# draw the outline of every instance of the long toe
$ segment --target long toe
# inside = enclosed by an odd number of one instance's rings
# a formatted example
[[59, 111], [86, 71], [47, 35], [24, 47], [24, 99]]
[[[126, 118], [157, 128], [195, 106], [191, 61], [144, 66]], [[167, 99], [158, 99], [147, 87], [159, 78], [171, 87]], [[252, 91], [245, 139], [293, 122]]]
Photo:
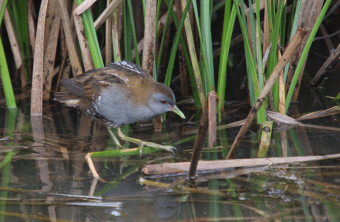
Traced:
[[173, 151], [177, 151], [177, 149], [173, 146], [167, 146], [154, 143], [150, 142], [143, 142], [143, 146], [153, 147], [154, 148], [163, 149], [169, 151], [173, 153], [176, 153]]
[[173, 153], [173, 155], [176, 151], [177, 153], [177, 149], [173, 146], [162, 146], [165, 148], [162, 148]]

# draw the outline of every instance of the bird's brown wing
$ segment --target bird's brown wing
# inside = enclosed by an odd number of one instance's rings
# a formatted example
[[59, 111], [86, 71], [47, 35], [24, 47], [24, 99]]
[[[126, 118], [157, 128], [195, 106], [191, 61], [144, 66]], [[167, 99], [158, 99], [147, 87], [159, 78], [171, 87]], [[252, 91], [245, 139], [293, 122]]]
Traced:
[[79, 96], [86, 99], [87, 98], [85, 94], [84, 90], [81, 83], [76, 82], [74, 79], [62, 79], [61, 81], [61, 85], [66, 88], [68, 92], [74, 95]]
[[129, 88], [130, 91], [138, 87], [145, 87], [147, 82], [153, 82], [153, 79], [147, 72], [137, 65], [129, 62], [124, 61], [117, 63], [112, 63], [105, 67], [104, 68], [92, 70], [83, 74], [79, 75], [76, 81], [82, 83], [82, 87], [84, 90], [86, 96], [90, 101], [94, 101], [100, 94], [102, 87], [120, 87], [121, 90], [125, 87]]

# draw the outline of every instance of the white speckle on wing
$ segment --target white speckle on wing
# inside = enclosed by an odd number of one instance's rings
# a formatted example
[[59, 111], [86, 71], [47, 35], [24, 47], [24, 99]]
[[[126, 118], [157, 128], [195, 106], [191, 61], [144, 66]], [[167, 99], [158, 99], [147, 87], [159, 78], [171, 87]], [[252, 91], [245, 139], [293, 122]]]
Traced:
[[124, 68], [129, 69], [132, 71], [140, 74], [141, 72], [138, 70], [137, 70], [135, 66], [133, 66], [129, 63], [125, 61], [122, 61], [120, 64], [124, 66]]
[[68, 100], [65, 100], [65, 104], [69, 106], [77, 106], [78, 105], [80, 100], [78, 99], [72, 99]]
[[114, 76], [118, 78], [124, 82], [125, 83], [129, 81], [129, 79], [127, 78], [122, 77], [115, 73], [110, 73], [105, 71], [106, 73]]
[[100, 84], [107, 85], [111, 85], [111, 83], [109, 82], [103, 81], [99, 81]]

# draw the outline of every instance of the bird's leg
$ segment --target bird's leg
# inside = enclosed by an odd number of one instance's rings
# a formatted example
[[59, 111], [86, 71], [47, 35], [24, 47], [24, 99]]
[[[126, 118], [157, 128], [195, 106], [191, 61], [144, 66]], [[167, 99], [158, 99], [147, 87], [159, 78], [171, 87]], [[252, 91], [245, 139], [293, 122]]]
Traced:
[[172, 146], [167, 146], [154, 143], [150, 142], [146, 142], [142, 140], [135, 138], [128, 137], [122, 133], [120, 126], [119, 128], [118, 126], [118, 131], [117, 133], [119, 137], [123, 140], [134, 143], [139, 145], [140, 150], [140, 154], [142, 154], [142, 149], [144, 146], [151, 147], [155, 148], [164, 149], [173, 153], [175, 152], [173, 151], [177, 149], [176, 148]]
[[106, 126], [107, 130], [108, 131], [110, 136], [114, 142], [117, 147], [123, 147], [115, 136], [114, 134], [108, 126]]

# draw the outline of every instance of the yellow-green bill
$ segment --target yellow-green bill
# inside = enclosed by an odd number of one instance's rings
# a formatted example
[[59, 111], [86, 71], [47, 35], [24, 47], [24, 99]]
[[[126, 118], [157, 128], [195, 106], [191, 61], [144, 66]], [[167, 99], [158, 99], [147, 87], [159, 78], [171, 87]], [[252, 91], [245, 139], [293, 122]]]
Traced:
[[185, 119], [185, 116], [179, 108], [175, 105], [172, 110], [173, 110], [173, 112], [180, 116], [182, 119]]

